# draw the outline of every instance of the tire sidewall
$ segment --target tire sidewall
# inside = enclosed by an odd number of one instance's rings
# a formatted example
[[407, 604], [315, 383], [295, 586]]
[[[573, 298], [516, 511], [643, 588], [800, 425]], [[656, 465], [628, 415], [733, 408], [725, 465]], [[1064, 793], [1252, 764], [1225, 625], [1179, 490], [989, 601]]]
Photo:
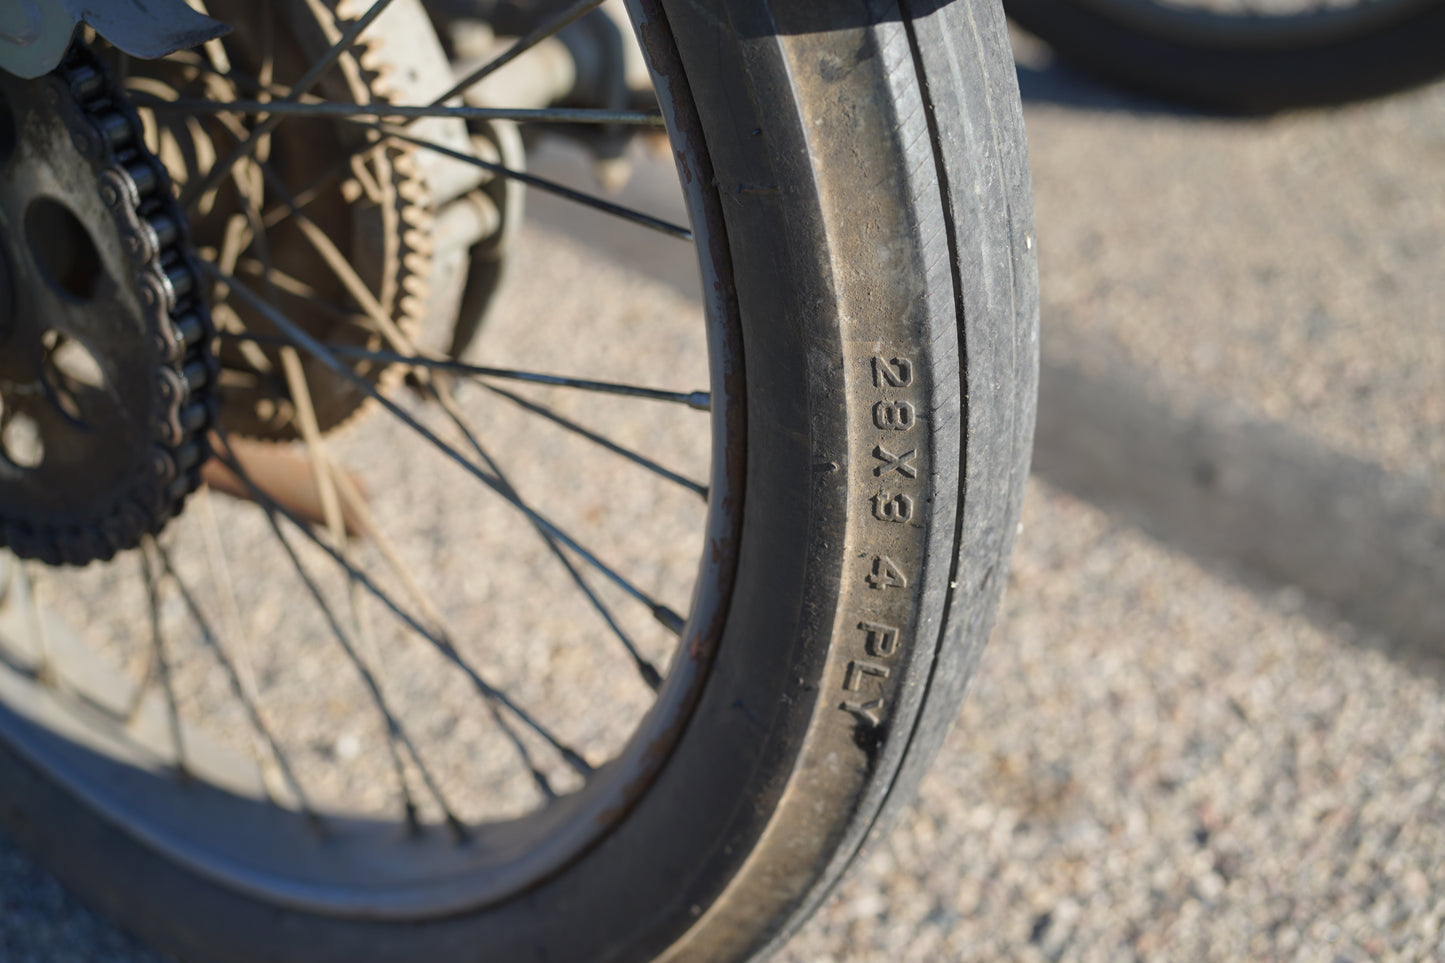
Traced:
[[[739, 561], [726, 629], [698, 705], [662, 771], [617, 828], [563, 872], [523, 895], [472, 914], [414, 924], [335, 920], [268, 906], [179, 869], [59, 790], [19, 757], [0, 745], [5, 816], [22, 840], [114, 918], [193, 960], [496, 960], [599, 961], [669, 958], [720, 961], [744, 958], [787, 927], [835, 881], [889, 802], [903, 797], [951, 715], [998, 598], [997, 567], [1011, 542], [1031, 420], [1031, 305], [985, 285], [988, 255], [971, 238], [968, 258], [951, 253], [959, 208], [986, 205], [940, 183], [969, 174], [940, 160], [935, 142], [958, 140], [945, 153], [999, 153], [998, 144], [966, 143], [963, 129], [980, 125], [982, 141], [1005, 134], [1008, 159], [984, 162], [986, 198], [1017, 190], [1021, 136], [1015, 90], [1001, 129], [982, 123], [1010, 89], [1004, 53], [991, 48], [988, 79], [955, 116], [929, 126], [903, 17], [879, 4], [754, 3], [665, 4], [707, 138], [715, 202], [724, 213], [734, 289], [721, 297], [739, 312], [746, 386], [746, 480]], [[887, 439], [873, 412], [900, 399], [877, 394], [873, 364], [906, 354], [914, 366], [917, 392], [906, 397], [928, 434], [916, 447], [915, 524], [880, 530], [869, 508]], [[891, 609], [908, 622], [880, 677], [856, 666], [884, 664], [858, 623], [869, 620], [879, 557], [906, 568], [911, 587]], [[1031, 274], [1016, 271], [1029, 213], [1023, 209], [978, 219], [1009, 268], [1008, 286], [1027, 291]], [[951, 5], [938, 30], [982, 18], [984, 45], [1002, 45], [1002, 19], [991, 3]], [[987, 331], [1003, 331], [1003, 382], [991, 393], [979, 370]], [[969, 467], [960, 443], [981, 425], [978, 453], [997, 447], [998, 467]], [[967, 491], [977, 535], [963, 555], [961, 489]], [[849, 708], [879, 697], [878, 722]], [[648, 24], [660, 25], [661, 7], [639, 2]], [[980, 354], [965, 353], [962, 341], [976, 328]]]

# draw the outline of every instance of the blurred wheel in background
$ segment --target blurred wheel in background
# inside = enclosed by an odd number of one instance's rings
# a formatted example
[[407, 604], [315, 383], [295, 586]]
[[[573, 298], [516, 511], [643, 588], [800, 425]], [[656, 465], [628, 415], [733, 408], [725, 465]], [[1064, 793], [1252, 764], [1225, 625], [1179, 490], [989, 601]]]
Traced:
[[1086, 71], [1151, 95], [1212, 109], [1236, 112], [1260, 112], [1325, 105], [1378, 96], [1425, 82], [1445, 72], [1445, 4], [1437, 0], [1007, 0], [1008, 16], [1050, 44], [1060, 58]]

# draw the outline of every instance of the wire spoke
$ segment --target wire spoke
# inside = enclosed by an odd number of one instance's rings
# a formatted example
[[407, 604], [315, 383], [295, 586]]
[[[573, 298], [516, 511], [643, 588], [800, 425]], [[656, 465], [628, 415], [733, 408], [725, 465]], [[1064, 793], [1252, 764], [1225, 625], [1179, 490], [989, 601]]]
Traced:
[[[359, 492], [342, 483], [339, 492], [348, 509], [360, 518], [363, 531], [370, 536], [390, 569], [426, 619], [436, 626], [441, 634], [449, 638], [454, 636], [438, 609], [403, 564], [398, 553], [383, 533]], [[530, 773], [534, 783], [547, 800], [556, 799], [557, 794], [547, 777], [533, 759], [531, 751], [518, 735], [509, 721], [501, 714], [493, 700], [486, 698], [484, 702], [490, 715]], [[350, 583], [358, 589], [364, 589], [354, 577]], [[344, 479], [345, 475], [337, 475], [338, 479]]]
[[[594, 188], [579, 190], [511, 157], [511, 142], [484, 144], [478, 122], [521, 123], [527, 136], [556, 134], [544, 125], [663, 131], [667, 123], [652, 101], [608, 98], [618, 109], [488, 106], [508, 101], [473, 88], [507, 82], [506, 66], [599, 9], [607, 0], [550, 0], [545, 20], [478, 68], [453, 63], [434, 102], [369, 103], [356, 74], [379, 70], [367, 49], [387, 29], [392, 0], [358, 0], [333, 18], [330, 3], [310, 0], [321, 56], [296, 62], [286, 20], [277, 36], [266, 4], [238, 37], [177, 55], [186, 65], [149, 75], [137, 69], [133, 102], [174, 175], [180, 202], [197, 222], [204, 297], [218, 308], [211, 341], [222, 366], [217, 398], [228, 416], [207, 429], [204, 457], [232, 474], [201, 475], [194, 513], [213, 491], [242, 499], [235, 518], [207, 501], [205, 543], [175, 531], [143, 535], [136, 555], [145, 587], [122, 586], [124, 611], [149, 605], [149, 637], [122, 638], [120, 671], [128, 682], [145, 661], [142, 685], [103, 696], [129, 708], [128, 732], [175, 793], [200, 778], [254, 799], [259, 822], [235, 830], [267, 847], [274, 824], [283, 848], [305, 822], [321, 844], [342, 843], [340, 873], [354, 845], [373, 845], [369, 831], [353, 840], [310, 767], [321, 760], [360, 790], [358, 817], [390, 827], [376, 842], [391, 847], [409, 828], [447, 849], [476, 837], [491, 860], [491, 820], [514, 821], [514, 803], [554, 799], [596, 776], [632, 783], [637, 748], [663, 704], [629, 682], [624, 693], [583, 695], [609, 708], [596, 725], [581, 725], [576, 695], [546, 685], [556, 671], [636, 673], [653, 694], [662, 690], [671, 649], [688, 628], [686, 606], [675, 607], [673, 535], [694, 519], [696, 503], [677, 497], [681, 518], [659, 517], [656, 544], [611, 535], [607, 500], [593, 507], [549, 500], [486, 417], [549, 437], [585, 460], [559, 463], [560, 477], [588, 480], [584, 465], [599, 462], [598, 478], [656, 493], [665, 488], [590, 450], [588, 443], [708, 502], [708, 479], [693, 459], [586, 415], [598, 394], [712, 410], [711, 393], [624, 383], [633, 379], [685, 385], [707, 380], [648, 367], [618, 370], [521, 353], [493, 367], [447, 358], [401, 318], [427, 306], [426, 236], [425, 197], [427, 161], [463, 163], [487, 174], [449, 171], [454, 192], [531, 188], [679, 240], [695, 240], [686, 218]], [[537, 593], [540, 585], [565, 607], [519, 623], [538, 645], [497, 657], [495, 631], [472, 637], [482, 607]], [[495, 573], [475, 570], [459, 520], [523, 542], [516, 566]], [[472, 813], [466, 765], [492, 772], [494, 753], [508, 772], [499, 815]], [[440, 473], [437, 504], [417, 500], [432, 484], [386, 454], [432, 447], [472, 478], [470, 482], [423, 453], [421, 467]], [[379, 209], [385, 252], [348, 248], [346, 223]], [[250, 446], [273, 441], [305, 498], [277, 482]], [[310, 129], [342, 143], [297, 167], [292, 155], [309, 147], [285, 139]], [[338, 441], [354, 404], [368, 416], [377, 404], [394, 417]], [[273, 675], [310, 632], [321, 649], [300, 653], [300, 673], [279, 686]], [[77, 597], [100, 608], [116, 590], [103, 570]], [[454, 149], [425, 122], [470, 125]], [[542, 832], [578, 816], [565, 802], [543, 813]], [[465, 513], [497, 496], [500, 529]], [[553, 648], [552, 629], [577, 633], [587, 652]], [[525, 369], [533, 365], [596, 371], [616, 382]], [[464, 378], [515, 406], [481, 401], [467, 394]], [[461, 707], [423, 708], [449, 686]], [[451, 871], [426, 848], [420, 872]], [[579, 398], [515, 386], [519, 383], [591, 393]], [[233, 708], [206, 715], [212, 689]], [[109, 653], [106, 622], [86, 628]], [[285, 582], [280, 596], [264, 592], [268, 572]], [[325, 88], [343, 74], [358, 94]], [[328, 165], [336, 166], [299, 194], [294, 189]], [[672, 635], [649, 628], [637, 603]], [[398, 257], [418, 279], [388, 270]], [[339, 674], [336, 697], [318, 676]], [[602, 621], [594, 623], [567, 580]], [[518, 515], [536, 534], [518, 532]]]
[[[322, 493], [330, 492], [334, 507], [325, 511], [332, 539], [350, 565], [341, 508], [343, 501], [348, 510], [360, 518], [365, 530], [376, 544], [388, 566], [426, 618], [448, 638], [455, 636], [446, 626], [440, 610], [402, 562], [401, 557], [380, 528], [359, 491], [349, 485], [326, 453], [309, 402], [301, 413], [308, 445], [315, 456], [315, 470], [324, 488]], [[546, 799], [555, 799], [557, 794], [523, 742], [492, 700], [484, 700], [491, 716], [520, 757]], [[369, 630], [369, 623], [361, 614], [362, 594], [365, 590], [353, 573], [348, 580], [353, 618], [360, 638], [375, 654], [376, 646]], [[415, 807], [410, 801], [410, 792], [404, 785], [408, 819], [415, 826]], [[298, 362], [297, 375], [304, 382], [299, 393], [308, 394]], [[294, 348], [288, 348], [289, 356], [294, 356]], [[439, 800], [445, 809], [445, 800]]]
[[[439, 370], [474, 378], [496, 378], [681, 404], [697, 410], [710, 411], [711, 403], [709, 392], [678, 392], [620, 383], [606, 382], [514, 369], [476, 365], [451, 359], [373, 350], [331, 342], [323, 342], [320, 347], [337, 356]], [[219, 336], [225, 340], [279, 347], [295, 344], [284, 337], [245, 332], [222, 331]]]
[[[535, 530], [558, 561], [625, 649], [646, 684], [655, 692], [660, 688], [661, 675], [655, 666], [644, 657], [631, 639], [620, 626], [608, 607], [601, 600], [557, 542], [546, 532], [534, 525]], [[515, 495], [516, 491], [497, 463], [483, 447], [473, 431], [469, 429], [461, 417], [446, 386], [438, 386], [436, 390], [439, 401], [457, 428], [466, 438], [478, 456], [507, 488]]]
[[327, 189], [334, 187], [352, 170], [351, 163], [356, 159], [373, 160], [368, 155], [382, 153], [386, 148], [386, 141], [379, 140], [362, 148], [349, 150], [338, 162], [314, 177], [299, 190], [279, 201], [263, 212], [262, 222], [268, 228], [274, 227], [288, 218], [297, 214], [326, 194]]
[[[501, 484], [514, 494], [515, 490], [500, 468], [483, 447], [473, 431], [468, 427], [457, 409], [454, 397], [445, 384], [431, 384], [431, 389], [437, 401], [459, 432], [465, 437], [479, 457], [497, 477]], [[534, 524], [533, 529], [552, 553], [574, 577], [589, 598], [595, 599], [589, 588], [581, 582], [578, 573], [554, 538]], [[545, 793], [552, 799], [555, 795], [540, 770], [533, 766], [533, 780], [539, 780]], [[623, 643], [633, 655], [640, 665], [644, 665], [630, 641], [623, 636]], [[609, 613], [596, 601], [595, 606], [610, 624], [614, 624]], [[655, 677], [660, 678], [653, 667], [647, 665]], [[523, 745], [517, 740], [517, 747], [525, 753]]]
[[[354, 325], [367, 320], [365, 315], [348, 305], [322, 297], [308, 283], [258, 259], [249, 257], [238, 260], [234, 270], [227, 273], [243, 273], [260, 281], [269, 278], [269, 283], [278, 291], [291, 296], [324, 313], [333, 320]], [[224, 337], [243, 342], [249, 340], [243, 333], [227, 331]]]
[[[422, 774], [424, 782], [441, 808], [449, 825], [459, 827], [461, 822], [452, 815], [453, 811], [415, 749], [401, 738], [399, 728], [388, 724], [386, 734], [386, 746], [397, 782], [405, 820], [413, 834], [421, 832], [419, 812], [400, 749], [405, 748]], [[348, 578], [348, 602], [359, 649], [365, 651], [357, 654], [368, 667], [381, 665], [380, 652], [369, 622], [365, 617], [363, 589], [354, 578]], [[344, 536], [337, 533], [338, 519], [333, 515], [328, 521], [332, 537], [344, 544]]]
[[[441, 613], [403, 563], [400, 554], [381, 530], [360, 492], [347, 483], [345, 474], [334, 472], [333, 477], [338, 483], [339, 494], [347, 509], [360, 519], [361, 528], [372, 540], [389, 568], [426, 619], [443, 635], [449, 638], [455, 635], [446, 625]], [[546, 776], [532, 758], [531, 752], [491, 699], [484, 699], [489, 713], [530, 772], [534, 782], [547, 800], [554, 799], [558, 796]], [[365, 588], [353, 577], [350, 584], [358, 591]]]
[[625, 447], [545, 407], [504, 389], [491, 385], [483, 385], [487, 390], [509, 400], [520, 407], [628, 460], [666, 480], [685, 488], [706, 499], [708, 495], [707, 487], [670, 470], [641, 454]]
[[479, 167], [498, 176], [507, 178], [648, 228], [681, 240], [690, 241], [694, 240], [692, 231], [688, 228], [571, 188], [551, 180], [517, 170], [411, 135], [403, 129], [384, 124], [363, 124], [390, 138], [441, 154], [457, 161]]
[[[297, 776], [278, 740], [264, 720], [254, 683], [243, 675], [225, 649], [202, 609], [164, 548], [157, 543], [156, 548], [162, 573], [173, 582], [185, 607], [200, 631], [202, 639], [222, 669], [234, 696], [240, 702], [257, 739], [253, 740], [253, 752], [263, 773], [267, 770], [268, 754], [262, 751], [261, 744], [269, 748], [269, 761], [275, 765], [308, 821], [315, 823], [320, 818], [312, 808]], [[272, 802], [277, 801], [272, 793]]]
[[[385, 720], [385, 742], [405, 820], [413, 835], [421, 831], [418, 809], [402, 753], [403, 748], [415, 765], [457, 839], [465, 838], [464, 830], [420, 755], [386, 705], [385, 697], [370, 667], [378, 661], [375, 645], [362, 612], [361, 590], [352, 578], [348, 583], [348, 600], [359, 645], [367, 650], [365, 658], [340, 638], [342, 647], [363, 678]], [[294, 347], [282, 348], [281, 359], [288, 390], [296, 410], [315, 478], [323, 513], [334, 541], [345, 550], [347, 542], [337, 486], [323, 447], [309, 388], [299, 356]], [[240, 190], [260, 262], [262, 279], [270, 301], [274, 304], [277, 296], [274, 267], [260, 213], [259, 185], [253, 185], [253, 191]], [[254, 161], [264, 183], [268, 179], [269, 165]], [[282, 537], [273, 517], [267, 517], [275, 534]], [[327, 607], [327, 621], [334, 621]]]
[[[321, 58], [317, 59], [296, 83], [283, 99], [282, 103], [296, 103], [319, 81], [322, 75], [356, 44], [362, 34], [389, 6], [394, 0], [376, 0], [363, 16], [351, 24]], [[182, 198], [182, 205], [189, 209], [222, 183], [236, 164], [249, 155], [272, 130], [284, 119], [284, 115], [273, 113], [256, 126], [223, 160], [218, 163], [193, 187], [188, 186]]]
[[611, 611], [586, 581], [576, 566], [553, 540], [549, 539], [548, 544], [555, 556], [564, 567], [573, 581], [624, 648], [646, 685], [655, 692], [661, 687], [662, 675], [654, 664], [644, 657], [636, 645], [619, 624]]
[[[345, 555], [349, 550], [336, 474], [326, 453], [310, 390], [299, 354], [293, 346], [281, 349], [282, 367], [313, 472], [324, 518], [332, 539]], [[461, 825], [421, 757], [394, 719], [387, 718], [386, 744], [407, 825], [414, 834], [422, 831], [418, 810], [401, 749], [406, 750], [458, 839], [464, 838]], [[363, 594], [355, 578], [348, 579], [348, 602], [358, 643], [364, 654], [347, 650], [378, 699], [383, 699], [379, 682], [375, 682], [370, 667], [379, 663], [379, 653], [363, 610]], [[246, 209], [256, 231], [255, 236], [262, 269], [262, 279], [272, 304], [276, 301], [275, 274], [264, 232], [260, 227], [260, 207], [251, 196], [245, 195]], [[264, 180], [269, 172], [263, 164], [261, 172]]]
[[[438, 145], [422, 141], [420, 145], [467, 163], [473, 163], [502, 176], [510, 176], [519, 181], [636, 222], [685, 240], [692, 240], [692, 233], [684, 228], [538, 178], [534, 178]], [[519, 40], [503, 54], [473, 71], [446, 92], [434, 98], [424, 109], [437, 108], [600, 5], [604, 0], [581, 0]], [[296, 202], [288, 213], [284, 207], [264, 212], [264, 222], [271, 226], [280, 218], [311, 202], [325, 186], [344, 174], [353, 159], [375, 149], [378, 144], [367, 144], [353, 148], [331, 168], [321, 173], [295, 194]], [[195, 191], [188, 190], [184, 202], [188, 207], [219, 185], [226, 169], [233, 165], [253, 147], [254, 133], [212, 171]], [[305, 77], [280, 102], [299, 104], [311, 84]], [[255, 128], [257, 132], [274, 127], [282, 118], [274, 113]], [[391, 136], [404, 140], [410, 136], [402, 132]], [[390, 0], [378, 0], [379, 5]], [[379, 130], [379, 125], [368, 125]]]
[[[356, 649], [342, 624], [276, 520], [277, 513], [283, 515], [317, 545], [324, 549], [350, 573], [358, 572], [353, 566], [282, 507], [267, 497], [244, 473], [244, 469], [232, 456], [217, 454], [252, 490], [253, 495], [262, 508], [269, 526], [308, 593], [326, 621], [333, 637], [362, 680], [370, 698], [385, 723], [389, 744], [393, 741], [403, 746], [442, 808], [444, 818], [456, 838], [463, 841], [467, 835], [465, 826], [446, 804], [445, 799], [414, 743], [391, 708], [374, 673]], [[390, 754], [400, 791], [403, 795], [409, 826], [418, 827], [402, 760], [393, 750]]]
[[433, 105], [397, 105], [386, 103], [359, 104], [321, 101], [304, 101], [300, 102], [247, 100], [217, 101], [200, 98], [169, 99], [133, 94], [135, 105], [160, 113], [176, 112], [192, 115], [237, 114], [276, 116], [304, 116], [331, 119], [369, 118], [382, 119], [451, 118], [539, 123], [619, 125], [659, 128], [664, 126], [663, 115], [653, 111], [610, 110], [590, 108], [510, 108]]
[[[308, 243], [380, 332], [396, 347], [409, 347], [410, 343], [347, 258], [330, 237], [310, 216], [301, 211], [274, 171], [266, 164], [259, 164], [259, 169], [263, 179], [292, 210], [294, 221]], [[263, 260], [264, 280], [269, 293], [272, 287], [269, 260]]]
[[[395, 346], [406, 348], [414, 353], [414, 349], [400, 331], [396, 330], [379, 305], [375, 304], [364, 284], [337, 251], [333, 250], [327, 238], [317, 230], [305, 230], [306, 235], [318, 252], [334, 269], [347, 288], [366, 304], [367, 313], [373, 317], [382, 331]], [[388, 560], [396, 574], [410, 590], [413, 598], [432, 619], [435, 624], [441, 625], [440, 616], [405, 570], [395, 559], [395, 552], [384, 551], [384, 555]], [[512, 498], [519, 501], [517, 494], [500, 474], [495, 465], [477, 443], [475, 438], [465, 427], [459, 416], [448, 403], [449, 397], [429, 382], [429, 387], [458, 426], [471, 441], [479, 453], [489, 464]], [[681, 625], [682, 619], [665, 606], [659, 606], [649, 599], [648, 603], [655, 616], [676, 631]], [[658, 676], [655, 668], [641, 660], [630, 640], [623, 637], [623, 642], [638, 663], [643, 676], [651, 685]], [[706, 498], [705, 489], [639, 456], [634, 456], [643, 464], [652, 466], [666, 477], [697, 490]], [[300, 410], [303, 421], [303, 433], [307, 435], [308, 448], [315, 452], [320, 450], [320, 439], [314, 425], [308, 427], [306, 411]], [[536, 766], [528, 759], [528, 764], [544, 793], [550, 797], [554, 793]], [[293, 397], [305, 393], [304, 385], [298, 390], [294, 382], [298, 379], [304, 380], [298, 363], [292, 363], [295, 370], [290, 376]], [[324, 465], [316, 465], [317, 476], [327, 482], [335, 481]], [[283, 346], [282, 356], [284, 361], [293, 359], [295, 347], [291, 343]], [[554, 538], [538, 528], [552, 550], [561, 555]], [[370, 528], [385, 550], [387, 543], [373, 523]], [[610, 613], [604, 612], [604, 619], [621, 635]], [[309, 219], [302, 215], [298, 219], [304, 229], [311, 227]], [[360, 499], [354, 499], [353, 511], [363, 509]], [[269, 260], [261, 265], [269, 280]], [[590, 599], [596, 599], [589, 587], [582, 586]], [[600, 444], [612, 444], [598, 435]], [[344, 541], [337, 535], [337, 543], [344, 546]], [[517, 745], [520, 750], [525, 752], [523, 745], [518, 740]], [[621, 453], [625, 453], [625, 449], [612, 445]], [[563, 561], [571, 569], [570, 562], [563, 557]], [[537, 522], [532, 518], [533, 526], [537, 527]], [[263, 166], [262, 175], [267, 173]], [[303, 409], [309, 406], [298, 405]]]
[[601, 5], [605, 0], [581, 0], [562, 10], [518, 40], [503, 53], [470, 72], [445, 92], [434, 99], [433, 105], [444, 103], [465, 91]]
[[649, 608], [656, 619], [671, 630], [679, 634], [685, 623], [680, 615], [658, 602], [548, 519], [506, 489], [494, 476], [478, 467], [328, 351], [316, 340], [250, 290], [235, 277], [223, 274], [213, 266], [202, 261], [202, 269], [240, 296], [279, 329], [334, 372], [355, 385], [399, 420], [435, 446], [439, 451], [552, 535], [632, 597]]
[[272, 521], [278, 515], [285, 518], [306, 538], [328, 556], [351, 577], [355, 579], [398, 619], [427, 641], [445, 658], [466, 675], [485, 700], [494, 700], [547, 742], [580, 774], [587, 776], [595, 770], [577, 751], [567, 746], [501, 690], [492, 685], [472, 666], [465, 660], [450, 639], [438, 634], [380, 589], [368, 575], [351, 564], [339, 551], [315, 534], [308, 525], [274, 500], [252, 481], [230, 452], [229, 444], [223, 433], [221, 438], [224, 451], [217, 450], [214, 455], [241, 479]]
[[[242, 621], [235, 586], [216, 515], [210, 488], [204, 484], [193, 497], [199, 503], [196, 509], [201, 519], [201, 529], [210, 579], [219, 601], [225, 638], [235, 641], [236, 650], [231, 657], [236, 681], [260, 714], [260, 698], [256, 675], [250, 656], [250, 640]], [[319, 818], [311, 808], [298, 779], [288, 771], [288, 764], [269, 731], [263, 731], [266, 741], [270, 743], [277, 767], [263, 769], [268, 791], [275, 800], [275, 792], [270, 781], [278, 771], [297, 798], [298, 804], [314, 829], [321, 830]], [[163, 563], [170, 569], [168, 556], [162, 553]], [[177, 574], [177, 581], [183, 593], [187, 591]], [[222, 648], [217, 655], [225, 655]]]
[[168, 730], [171, 738], [176, 773], [184, 779], [188, 776], [184, 743], [178, 707], [171, 675], [171, 669], [165, 648], [163, 631], [161, 622], [159, 573], [153, 560], [157, 547], [153, 538], [148, 536], [143, 540], [139, 554], [143, 578], [147, 587], [151, 634], [151, 665], [163, 691], [166, 703]]

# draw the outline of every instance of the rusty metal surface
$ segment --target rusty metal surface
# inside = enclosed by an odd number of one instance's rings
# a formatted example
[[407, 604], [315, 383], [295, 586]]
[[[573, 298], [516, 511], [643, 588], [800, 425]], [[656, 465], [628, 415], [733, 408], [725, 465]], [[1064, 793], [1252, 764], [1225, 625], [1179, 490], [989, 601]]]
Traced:
[[[302, 519], [318, 527], [325, 526], [327, 521], [321, 491], [313, 463], [291, 447], [265, 444], [242, 438], [235, 438], [230, 442], [229, 453], [248, 480], [260, 490], [261, 495]], [[213, 490], [241, 500], [255, 500], [256, 494], [243, 478], [218, 459], [211, 459], [202, 468], [202, 480]], [[341, 499], [341, 513], [347, 535], [357, 538], [366, 534], [364, 496], [354, 500], [343, 495]], [[361, 481], [349, 476], [338, 484], [343, 492], [362, 492]]]

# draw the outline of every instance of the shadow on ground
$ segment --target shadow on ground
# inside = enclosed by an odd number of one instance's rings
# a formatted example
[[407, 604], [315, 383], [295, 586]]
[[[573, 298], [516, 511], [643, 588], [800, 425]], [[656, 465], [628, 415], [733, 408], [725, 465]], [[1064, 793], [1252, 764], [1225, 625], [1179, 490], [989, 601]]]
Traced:
[[1393, 476], [1378, 466], [1322, 446], [1286, 425], [1250, 419], [1225, 399], [1168, 390], [1144, 372], [1109, 359], [1045, 325], [1034, 471], [1054, 484], [1123, 517], [1152, 536], [1229, 573], [1295, 587], [1332, 606], [1360, 627], [1387, 635], [1394, 644], [1385, 648], [1407, 657], [1439, 654], [1445, 635], [1445, 506], [1424, 480]]
[[[1168, 384], [1070, 333], [1071, 325], [1045, 315], [1035, 472], [1063, 489], [1104, 507], [1154, 537], [1237, 579], [1298, 588], [1365, 631], [1357, 634], [1396, 656], [1445, 667], [1436, 656], [1445, 656], [1445, 504], [1425, 479], [1396, 478], [1377, 465], [1325, 447], [1289, 425], [1256, 420], [1226, 399], [1210, 397]], [[643, 236], [623, 251], [599, 242], [612, 235], [606, 215], [597, 215], [595, 224], [563, 202], [533, 193], [528, 216], [605, 249], [634, 269], [696, 297], [697, 283], [690, 252], [661, 236]], [[1187, 113], [1107, 86], [1045, 59], [1039, 66], [1018, 65], [1025, 103], [1046, 103], [1084, 110]], [[647, 160], [619, 201], [674, 219], [685, 216], [664, 161]], [[541, 161], [545, 173], [577, 179], [585, 160], [561, 148]]]
[[1144, 114], [1189, 115], [1197, 112], [1115, 87], [1089, 77], [1057, 61], [1051, 60], [1038, 66], [1017, 64], [1017, 73], [1022, 100], [1027, 104], [1051, 104], [1059, 106], [1092, 110], [1118, 110]]

